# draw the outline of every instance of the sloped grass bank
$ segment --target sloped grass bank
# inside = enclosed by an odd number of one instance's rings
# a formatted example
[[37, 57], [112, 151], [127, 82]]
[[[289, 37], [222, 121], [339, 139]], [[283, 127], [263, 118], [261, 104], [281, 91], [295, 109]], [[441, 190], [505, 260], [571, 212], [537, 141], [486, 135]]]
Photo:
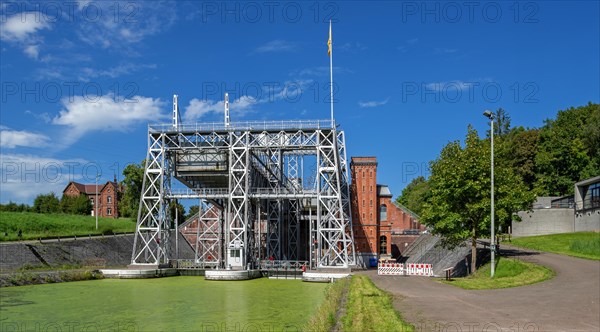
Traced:
[[556, 274], [551, 270], [542, 266], [510, 258], [504, 258], [500, 257], [497, 263], [494, 278], [490, 277], [491, 264], [489, 263], [480, 268], [472, 275], [467, 277], [454, 279], [450, 281], [442, 280], [443, 283], [453, 285], [465, 289], [476, 290], [506, 288], [515, 287], [537, 283], [551, 278]]
[[[99, 227], [96, 231], [96, 217], [78, 215], [56, 214], [44, 214], [28, 212], [10, 212], [2, 211], [0, 214], [0, 241], [34, 240], [39, 239], [70, 236], [82, 236], [134, 232], [136, 225], [134, 221], [128, 218], [99, 218]], [[21, 231], [21, 237], [19, 237], [19, 231]]]
[[511, 245], [542, 251], [572, 256], [582, 258], [596, 260], [600, 260], [600, 233], [596, 232], [578, 232], [576, 233], [568, 233], [547, 235], [515, 238], [511, 240]]

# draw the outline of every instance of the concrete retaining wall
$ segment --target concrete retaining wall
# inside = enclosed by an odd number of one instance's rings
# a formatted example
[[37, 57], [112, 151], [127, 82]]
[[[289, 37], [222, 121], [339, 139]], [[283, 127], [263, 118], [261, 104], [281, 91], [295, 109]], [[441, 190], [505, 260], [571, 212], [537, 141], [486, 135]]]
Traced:
[[[0, 272], [10, 272], [26, 266], [33, 267], [59, 267], [63, 265], [74, 265], [100, 267], [123, 266], [130, 264], [131, 260], [134, 234], [74, 239], [64, 239], [60, 241], [52, 240], [0, 243]], [[184, 239], [180, 236], [179, 243], [180, 258], [194, 258], [194, 252]], [[170, 251], [174, 253], [174, 240]]]
[[547, 209], [537, 209], [530, 212], [519, 212], [518, 214], [521, 219], [520, 222], [512, 221], [512, 236], [516, 237], [542, 235], [561, 233], [567, 233], [575, 231], [574, 223], [575, 219], [574, 210], [566, 208], [551, 208]]
[[576, 213], [575, 222], [575, 232], [586, 231], [596, 231], [600, 230], [600, 209], [578, 212]]

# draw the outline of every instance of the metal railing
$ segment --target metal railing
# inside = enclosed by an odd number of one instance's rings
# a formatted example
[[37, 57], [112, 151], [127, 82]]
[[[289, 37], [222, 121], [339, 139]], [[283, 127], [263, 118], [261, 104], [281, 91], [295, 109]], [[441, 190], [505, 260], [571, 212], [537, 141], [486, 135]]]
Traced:
[[[228, 197], [230, 193], [228, 188], [206, 188], [192, 189], [186, 188], [188, 189], [173, 189], [166, 195], [171, 198], [224, 198]], [[286, 188], [251, 188], [249, 195], [252, 196], [295, 196], [312, 197], [317, 195], [316, 190], [308, 189], [296, 190], [293, 188], [290, 189]]]
[[308, 261], [301, 261], [279, 260], [260, 260], [260, 270], [280, 270], [284, 269], [291, 270], [302, 271], [303, 267], [308, 267]]
[[219, 261], [217, 260], [209, 262], [198, 262], [193, 259], [179, 259], [177, 260], [172, 260], [177, 263], [174, 265], [178, 268], [183, 269], [202, 269], [211, 268], [211, 269], [219, 265]]
[[226, 125], [222, 122], [214, 123], [179, 124], [177, 127], [172, 124], [149, 124], [149, 132], [202, 132], [225, 131], [240, 131], [285, 130], [291, 130], [296, 129], [300, 130], [311, 129], [332, 129], [336, 124], [330, 120], [283, 120], [281, 121], [254, 121], [236, 122]]

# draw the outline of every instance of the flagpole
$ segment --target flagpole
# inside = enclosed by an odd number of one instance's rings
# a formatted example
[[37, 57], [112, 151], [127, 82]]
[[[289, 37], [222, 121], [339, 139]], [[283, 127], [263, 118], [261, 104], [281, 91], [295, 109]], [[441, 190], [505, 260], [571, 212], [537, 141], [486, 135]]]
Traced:
[[332, 49], [333, 44], [332, 39], [332, 22], [330, 19], [330, 27], [329, 31], [330, 43], [329, 49], [330, 55], [329, 53], [330, 63], [330, 105], [331, 121], [331, 125], [333, 129], [334, 127], [334, 112], [333, 91], [333, 72], [332, 67], [333, 69], [332, 63], [333, 53]]

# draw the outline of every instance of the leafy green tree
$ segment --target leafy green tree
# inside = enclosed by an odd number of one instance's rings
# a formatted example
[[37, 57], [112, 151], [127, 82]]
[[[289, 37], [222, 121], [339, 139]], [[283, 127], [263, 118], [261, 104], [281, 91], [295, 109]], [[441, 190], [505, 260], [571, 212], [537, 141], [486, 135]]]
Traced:
[[429, 195], [430, 189], [429, 184], [426, 179], [422, 176], [418, 176], [411, 181], [402, 191], [401, 195], [397, 198], [397, 202], [405, 206], [417, 214], [421, 215], [423, 211], [425, 203]]
[[124, 180], [121, 182], [124, 187], [124, 193], [119, 197], [120, 201], [119, 202], [120, 212], [123, 217], [128, 217], [133, 218], [137, 217], [143, 183], [145, 163], [144, 159], [139, 165], [134, 163], [128, 165], [123, 169]]
[[193, 205], [189, 207], [188, 215], [187, 213], [186, 218], [187, 219], [188, 219], [197, 213], [198, 213], [199, 210], [199, 206], [197, 205]]
[[539, 149], [535, 161], [537, 172], [536, 186], [542, 195], [553, 196], [560, 196], [573, 193], [575, 182], [600, 174], [600, 148], [598, 144], [600, 137], [599, 129], [600, 123], [600, 105], [590, 103], [585, 106], [559, 111], [555, 120], [547, 119], [544, 126], [539, 132]]
[[[490, 217], [490, 145], [488, 140], [481, 140], [475, 130], [469, 126], [464, 148], [456, 141], [450, 143], [443, 148], [438, 158], [430, 163], [431, 174], [428, 181], [430, 188], [430, 196], [425, 205], [421, 222], [433, 228], [433, 233], [442, 236], [446, 246], [452, 247], [462, 244], [465, 240], [470, 239], [472, 255], [471, 272], [474, 272], [476, 265], [476, 241], [478, 237], [489, 234], [491, 222]], [[513, 170], [508, 167], [495, 168], [495, 224], [497, 228], [504, 226], [510, 223], [515, 212], [528, 209], [535, 199], [535, 195], [527, 190], [520, 177], [514, 174]]]
[[507, 111], [502, 108], [500, 108], [494, 112], [494, 135], [498, 137], [507, 135], [510, 131], [511, 119]]
[[530, 190], [534, 190], [536, 179], [536, 171], [535, 162], [537, 153], [539, 138], [539, 129], [526, 129], [520, 126], [512, 129], [507, 135], [499, 137], [495, 146], [495, 151], [497, 159], [497, 165], [504, 167], [511, 167], [517, 175], [519, 175]]
[[34, 200], [33, 210], [38, 213], [56, 213], [60, 212], [60, 202], [57, 196], [53, 192], [48, 194], [41, 194], [37, 196]]
[[178, 219], [178, 225], [183, 223], [184, 221], [185, 223], [185, 210], [184, 206], [177, 201], [173, 200], [169, 203], [169, 207], [172, 220], [175, 221], [176, 211], [177, 209]]
[[15, 212], [26, 212], [30, 210], [32, 208], [25, 204], [16, 204], [15, 202], [9, 201], [9, 203], [5, 204], [0, 204], [0, 211]]
[[89, 215], [92, 209], [92, 204], [89, 198], [85, 194], [81, 194], [77, 196], [73, 196], [63, 195], [60, 203], [61, 209], [63, 213], [81, 215]]

